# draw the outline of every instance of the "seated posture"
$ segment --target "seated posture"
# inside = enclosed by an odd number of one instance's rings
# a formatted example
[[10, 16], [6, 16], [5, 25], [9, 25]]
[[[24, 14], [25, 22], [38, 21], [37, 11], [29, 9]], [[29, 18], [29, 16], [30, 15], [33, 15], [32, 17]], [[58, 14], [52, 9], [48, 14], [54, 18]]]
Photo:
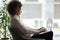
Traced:
[[[16, 37], [12, 39], [15, 40], [30, 40], [32, 38], [42, 38], [48, 40], [52, 40], [53, 36], [53, 32], [51, 31], [43, 34], [39, 34], [39, 33], [44, 32], [46, 32], [46, 29], [43, 27], [39, 29], [34, 29], [27, 27], [21, 23], [21, 21], [19, 19], [19, 15], [21, 15], [21, 9], [22, 5], [20, 1], [11, 1], [7, 6], [7, 10], [10, 16], [10, 21], [11, 19], [10, 24], [10, 26], [12, 30], [11, 30], [13, 34], [12, 36]], [[17, 37], [13, 36], [15, 35], [19, 35]], [[32, 34], [33, 34], [33, 35], [32, 36]]]

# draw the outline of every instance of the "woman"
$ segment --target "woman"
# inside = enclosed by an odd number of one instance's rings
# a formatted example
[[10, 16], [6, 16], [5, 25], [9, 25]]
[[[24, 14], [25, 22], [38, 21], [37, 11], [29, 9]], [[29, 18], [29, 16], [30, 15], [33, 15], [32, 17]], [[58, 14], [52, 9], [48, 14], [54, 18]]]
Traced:
[[[11, 25], [10, 23], [11, 27], [12, 28], [16, 29], [13, 31], [15, 32], [14, 35], [16, 32], [16, 36], [17, 34], [20, 38], [17, 37], [17, 40], [21, 40], [19, 39], [23, 40], [27, 40], [31, 39], [32, 35], [31, 37], [31, 34], [38, 34], [42, 32], [45, 32], [46, 31], [45, 28], [41, 27], [43, 28], [38, 29], [34, 29], [27, 27], [25, 27], [25, 24], [24, 26], [18, 18], [19, 15], [21, 15], [21, 9], [22, 5], [21, 2], [17, 1], [12, 1], [8, 4], [7, 9], [7, 10], [10, 15], [11, 23], [10, 21]], [[36, 35], [32, 37], [38, 37]], [[16, 39], [15, 38], [15, 40], [16, 40]]]

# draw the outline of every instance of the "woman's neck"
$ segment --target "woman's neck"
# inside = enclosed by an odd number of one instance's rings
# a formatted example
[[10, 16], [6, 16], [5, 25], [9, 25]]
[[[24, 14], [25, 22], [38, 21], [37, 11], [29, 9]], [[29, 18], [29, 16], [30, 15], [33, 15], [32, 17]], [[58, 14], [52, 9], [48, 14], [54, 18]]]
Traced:
[[19, 17], [19, 15], [9, 15], [12, 17]]
[[20, 18], [20, 16], [16, 15], [14, 15], [12, 16], [11, 14], [11, 18]]

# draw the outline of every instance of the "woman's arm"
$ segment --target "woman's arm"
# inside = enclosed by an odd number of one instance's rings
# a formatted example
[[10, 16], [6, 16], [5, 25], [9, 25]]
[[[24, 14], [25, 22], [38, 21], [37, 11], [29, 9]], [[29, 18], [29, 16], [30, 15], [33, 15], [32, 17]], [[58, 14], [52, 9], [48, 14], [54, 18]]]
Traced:
[[32, 33], [37, 34], [39, 33], [43, 30], [38, 29], [34, 29], [27, 27], [24, 26], [26, 25], [22, 25], [17, 19], [13, 19], [11, 26], [13, 23], [14, 26], [13, 27], [19, 32], [26, 33], [26, 34], [30, 33], [28, 34], [34, 34]]

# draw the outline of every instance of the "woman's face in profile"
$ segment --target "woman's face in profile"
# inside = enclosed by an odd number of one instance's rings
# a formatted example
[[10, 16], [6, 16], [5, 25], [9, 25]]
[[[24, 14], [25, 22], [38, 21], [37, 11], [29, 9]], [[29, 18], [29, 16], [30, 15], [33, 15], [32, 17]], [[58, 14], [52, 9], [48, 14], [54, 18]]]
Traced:
[[18, 6], [17, 5], [16, 11], [16, 15], [20, 15], [21, 13], [22, 12], [20, 7]]

